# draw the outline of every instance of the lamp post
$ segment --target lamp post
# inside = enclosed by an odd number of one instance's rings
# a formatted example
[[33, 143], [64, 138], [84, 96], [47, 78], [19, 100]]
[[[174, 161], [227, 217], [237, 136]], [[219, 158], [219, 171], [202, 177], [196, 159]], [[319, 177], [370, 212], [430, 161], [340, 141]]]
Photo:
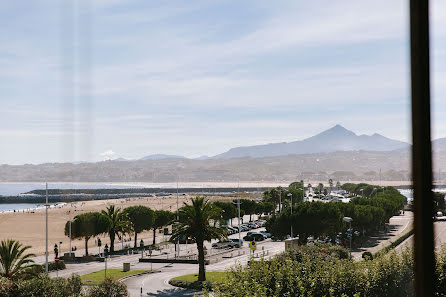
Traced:
[[[287, 197], [290, 197], [291, 201], [290, 206], [291, 204], [291, 215], [292, 217], [293, 209], [293, 197], [291, 193], [289, 193], [288, 192]], [[291, 239], [293, 239], [293, 227], [291, 219], [290, 221], [290, 233]], [[292, 245], [293, 245], [293, 241], [292, 240]]]
[[349, 224], [350, 229], [349, 227], [349, 229], [351, 233], [351, 234], [349, 234], [350, 250], [350, 259], [351, 257], [352, 241], [352, 234], [351, 223], [354, 220], [350, 217], [344, 217], [343, 220], [344, 222], [348, 222]]
[[[177, 184], [176, 182], [177, 190], [177, 202], [176, 200], [177, 208], [177, 221], [179, 224], [179, 200], [178, 183], [178, 175], [177, 177]], [[179, 246], [179, 237], [178, 237], [175, 244], [175, 258], [179, 257], [180, 253]], [[186, 237], [186, 244], [188, 239]]]
[[281, 198], [282, 190], [280, 186], [279, 191], [279, 213], [281, 213], [282, 205], [282, 198], [281, 200], [282, 196]]
[[69, 252], [70, 256], [71, 257], [73, 249], [72, 251], [72, 222], [76, 221], [78, 219], [76, 218], [75, 218], [71, 220], [70, 218], [69, 223], [69, 250], [70, 248]]
[[46, 183], [46, 202], [45, 207], [46, 225], [46, 245], [45, 262], [45, 272], [48, 273], [48, 206], [49, 208], [48, 199], [48, 183]]

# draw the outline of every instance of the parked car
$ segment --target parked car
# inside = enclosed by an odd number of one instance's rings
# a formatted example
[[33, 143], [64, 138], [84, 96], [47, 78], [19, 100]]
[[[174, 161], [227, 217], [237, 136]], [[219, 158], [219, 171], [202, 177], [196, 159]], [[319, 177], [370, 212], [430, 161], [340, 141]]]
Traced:
[[229, 228], [228, 226], [227, 230], [227, 234], [230, 235], [234, 234], [234, 230]]
[[319, 238], [317, 241], [320, 243], [329, 243], [331, 242], [331, 238], [328, 236], [327, 236], [323, 238]]
[[211, 244], [212, 248], [220, 249], [229, 248], [233, 248], [239, 245], [229, 240], [227, 241], [221, 241]]
[[238, 228], [230, 226], [228, 226], [228, 229], [231, 229], [233, 233], [232, 234], [238, 233]]
[[251, 229], [246, 225], [242, 225], [240, 226], [242, 230], [242, 233], [244, 231], [248, 231]]
[[254, 229], [258, 228], [257, 224], [253, 223], [249, 223], [248, 225], [250, 229]]
[[237, 238], [230, 238], [232, 239], [228, 239], [236, 244], [236, 246], [235, 247], [239, 248], [243, 246], [243, 241], [241, 238], [240, 240]]
[[243, 238], [244, 241], [261, 241], [265, 240], [265, 236], [259, 233], [253, 233], [244, 237]]
[[[251, 231], [246, 233], [248, 234], [245, 236], [249, 236], [250, 235], [259, 233], [263, 235], [261, 232], [255, 232]], [[266, 235], [264, 235], [265, 239], [267, 238]]]
[[272, 234], [266, 231], [262, 231], [264, 230], [258, 232], [264, 235], [268, 238], [271, 238]]

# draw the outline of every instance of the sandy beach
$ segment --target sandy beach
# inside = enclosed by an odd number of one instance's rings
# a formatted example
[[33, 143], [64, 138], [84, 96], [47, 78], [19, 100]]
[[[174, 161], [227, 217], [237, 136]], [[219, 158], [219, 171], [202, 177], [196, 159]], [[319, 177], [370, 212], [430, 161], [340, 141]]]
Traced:
[[[135, 205], [143, 205], [154, 209], [164, 209], [174, 211], [176, 210], [177, 200], [176, 196], [166, 196], [162, 197], [139, 198], [106, 200], [79, 202], [68, 204], [62, 208], [48, 209], [49, 233], [49, 253], [53, 253], [54, 244], [61, 242], [62, 253], [68, 252], [69, 246], [69, 238], [63, 234], [66, 221], [75, 215], [87, 212], [98, 211], [105, 209], [108, 205], [113, 204], [122, 208]], [[33, 212], [0, 213], [0, 240], [7, 239], [12, 239], [17, 240], [26, 245], [33, 246], [29, 251], [39, 255], [44, 255], [45, 251], [45, 210], [41, 209]], [[152, 232], [144, 232], [138, 235], [138, 239], [143, 238], [147, 244], [152, 237]], [[72, 246], [80, 249], [84, 249], [84, 240], [72, 240]], [[191, 196], [185, 195], [179, 195], [179, 206], [181, 207], [184, 202], [190, 201]], [[104, 245], [109, 242], [108, 238], [105, 234], [100, 237]], [[89, 239], [89, 248], [96, 247], [94, 238]], [[221, 199], [219, 200], [230, 199], [226, 197], [213, 197], [211, 196], [207, 199], [214, 200]], [[157, 234], [157, 241], [163, 236]], [[97, 249], [91, 249], [90, 252], [97, 252]]]

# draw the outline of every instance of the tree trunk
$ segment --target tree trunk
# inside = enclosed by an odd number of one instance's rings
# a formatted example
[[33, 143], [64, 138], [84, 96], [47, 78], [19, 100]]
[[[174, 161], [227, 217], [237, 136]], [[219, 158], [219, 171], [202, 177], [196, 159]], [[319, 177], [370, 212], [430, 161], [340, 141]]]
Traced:
[[89, 237], [85, 237], [85, 255], [88, 256], [88, 243]]
[[204, 245], [203, 240], [198, 240], [197, 238], [198, 259], [199, 267], [198, 281], [205, 281], [206, 279], [205, 272], [205, 268], [204, 249]]
[[156, 228], [153, 228], [153, 245], [157, 244], [156, 243]]
[[135, 230], [134, 243], [134, 248], [137, 248], [137, 234]]
[[115, 235], [114, 231], [109, 233], [110, 241], [110, 252], [114, 252], [114, 247]]
[[250, 213], [249, 217], [250, 215], [249, 220], [251, 223], [252, 219], [252, 215]]

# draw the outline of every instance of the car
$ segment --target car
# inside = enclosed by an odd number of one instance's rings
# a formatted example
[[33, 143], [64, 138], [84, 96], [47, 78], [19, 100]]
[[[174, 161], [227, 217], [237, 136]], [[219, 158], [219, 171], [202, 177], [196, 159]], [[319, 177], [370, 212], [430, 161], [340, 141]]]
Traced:
[[244, 237], [243, 238], [244, 241], [261, 241], [265, 240], [265, 236], [259, 233], [253, 233]]
[[211, 244], [212, 248], [220, 249], [229, 248], [233, 248], [238, 246], [238, 243], [235, 243], [229, 240], [227, 241], [221, 241]]
[[235, 247], [239, 248], [243, 246], [243, 241], [241, 238], [240, 240], [237, 238], [230, 238], [232, 239], [228, 239], [236, 244], [236, 246]]
[[250, 229], [254, 229], [258, 228], [257, 224], [253, 223], [249, 223], [248, 225]]
[[264, 235], [268, 238], [271, 238], [272, 234], [266, 231], [262, 231], [264, 230], [258, 232]]
[[253, 234], [260, 234], [264, 236], [264, 239], [267, 239], [267, 236], [264, 234], [260, 232], [256, 232], [250, 231], [251, 232], [247, 232], [247, 236], [249, 236]]
[[249, 231], [250, 230], [248, 226], [246, 225], [242, 225], [240, 226], [243, 233], [243, 231]]
[[234, 231], [228, 227], [227, 230], [227, 234], [230, 235], [234, 234]]
[[232, 230], [232, 234], [238, 233], [238, 229], [236, 227], [228, 226], [228, 229]]

